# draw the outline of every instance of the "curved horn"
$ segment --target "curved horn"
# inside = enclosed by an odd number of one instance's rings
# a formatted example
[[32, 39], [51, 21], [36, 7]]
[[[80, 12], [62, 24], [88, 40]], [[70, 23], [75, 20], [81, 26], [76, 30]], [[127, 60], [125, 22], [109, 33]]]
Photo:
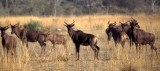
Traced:
[[11, 23], [10, 26], [13, 26]]
[[119, 21], [120, 25], [121, 24], [123, 23]]
[[132, 16], [131, 19], [131, 20], [136, 21]]
[[110, 24], [110, 21], [108, 21], [108, 24]]
[[67, 25], [66, 21], [63, 22]]
[[75, 23], [74, 19], [73, 22], [70, 24], [74, 24]]
[[131, 17], [132, 20], [135, 20], [133, 19], [135, 18]]

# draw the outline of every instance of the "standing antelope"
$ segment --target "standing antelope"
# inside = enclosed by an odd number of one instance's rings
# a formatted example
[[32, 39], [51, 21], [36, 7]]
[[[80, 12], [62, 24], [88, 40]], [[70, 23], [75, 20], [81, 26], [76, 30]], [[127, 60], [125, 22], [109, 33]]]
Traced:
[[35, 30], [25, 29], [26, 28], [21, 29], [19, 26], [19, 22], [18, 24], [12, 25], [11, 26], [12, 31], [11, 34], [15, 34], [19, 39], [21, 39], [22, 42], [24, 46], [25, 43], [28, 48], [28, 42], [38, 42], [42, 48], [41, 54], [44, 53], [45, 53], [46, 43], [45, 44], [46, 39], [44, 38], [46, 38], [46, 34], [43, 32]]
[[[64, 48], [66, 53], [68, 53], [67, 48], [67, 40], [64, 35], [57, 34], [53, 33], [48, 33], [46, 37], [46, 40], [48, 40], [52, 43], [53, 47], [54, 51], [55, 50], [55, 46], [58, 45], [63, 45]], [[52, 52], [52, 49], [51, 50]]]
[[79, 60], [79, 57], [80, 45], [88, 46], [92, 46], [91, 47], [93, 50], [95, 55], [94, 56], [94, 60], [95, 58], [98, 59], [98, 54], [100, 49], [97, 45], [97, 37], [92, 34], [84, 33], [83, 31], [79, 30], [75, 30], [73, 29], [74, 23], [74, 22], [70, 24], [69, 24], [65, 22], [64, 21], [66, 28], [67, 26], [68, 33], [76, 47], [76, 60]]
[[53, 33], [49, 33], [48, 35], [47, 33], [46, 40], [52, 41], [50, 42], [53, 44], [53, 48], [55, 48], [55, 45], [58, 44], [62, 44], [66, 50], [67, 47], [67, 43], [66, 45], [67, 41], [67, 40], [64, 35], [57, 34]]
[[[149, 44], [151, 48], [151, 49], [153, 53], [153, 49], [156, 53], [157, 57], [158, 57], [157, 53], [157, 49], [154, 45], [155, 41], [155, 35], [151, 33], [145, 32], [144, 30], [140, 29], [138, 29], [141, 27], [137, 24], [139, 23], [134, 19], [133, 18], [130, 22], [130, 24], [132, 31], [132, 36], [134, 37], [132, 37], [134, 44], [135, 42], [137, 53], [138, 51], [138, 47], [140, 50], [140, 46], [143, 45]], [[135, 27], [140, 27], [138, 28], [137, 28]], [[140, 58], [140, 53], [139, 56]]]
[[12, 36], [10, 36], [6, 33], [4, 32], [10, 27], [6, 26], [8, 27], [2, 27], [0, 26], [1, 35], [2, 39], [2, 43], [4, 54], [5, 54], [7, 50], [7, 62], [8, 60], [8, 54], [10, 50], [11, 52], [11, 54], [15, 56], [13, 57], [16, 57], [16, 43], [17, 45], [16, 39]]
[[117, 46], [117, 43], [120, 43], [124, 49], [125, 42], [129, 39], [126, 33], [123, 31], [121, 26], [116, 26], [116, 23], [110, 23], [108, 22], [109, 25], [107, 29], [106, 28], [106, 33], [108, 36], [108, 40], [109, 42], [112, 36], [115, 43], [115, 46]]

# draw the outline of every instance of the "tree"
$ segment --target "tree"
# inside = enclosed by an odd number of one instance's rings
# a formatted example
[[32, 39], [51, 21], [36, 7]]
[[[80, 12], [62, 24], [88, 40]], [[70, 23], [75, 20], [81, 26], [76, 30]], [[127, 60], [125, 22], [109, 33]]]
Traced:
[[153, 12], [155, 12], [155, 8], [157, 2], [158, 4], [158, 0], [151, 0], [151, 8]]

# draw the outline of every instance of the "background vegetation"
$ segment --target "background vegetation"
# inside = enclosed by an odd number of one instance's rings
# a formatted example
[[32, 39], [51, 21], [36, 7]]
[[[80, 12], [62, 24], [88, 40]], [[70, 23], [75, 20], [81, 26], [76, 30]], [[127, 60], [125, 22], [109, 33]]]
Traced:
[[93, 14], [126, 14], [130, 15], [140, 13], [150, 14], [155, 13], [159, 13], [160, 11], [160, 0], [0, 0], [0, 15], [26, 15], [43, 16], [49, 16], [47, 15], [55, 16], [60, 15], [62, 16], [67, 15], [65, 16], [72, 15], [76, 15]]
[[33, 30], [41, 30], [42, 27], [38, 21], [35, 21], [31, 20], [30, 22], [24, 25], [24, 29], [25, 28]]
[[[15, 37], [17, 42], [18, 42], [17, 47], [17, 54], [16, 61], [10, 54], [8, 64], [6, 59], [3, 55], [2, 44], [0, 39], [0, 71], [160, 71], [160, 30], [159, 26], [160, 22], [160, 0], [0, 0], [0, 25], [3, 26], [8, 26], [6, 25], [21, 23], [19, 24], [27, 28], [37, 30], [43, 30], [64, 35], [67, 39], [67, 47], [68, 53], [66, 53], [64, 47], [61, 45], [56, 45], [55, 49], [52, 48], [51, 42], [47, 41], [47, 43], [45, 55], [41, 55], [41, 47], [37, 42], [33, 43], [28, 42], [29, 46], [28, 51], [26, 46], [22, 45], [21, 41], [15, 34], [11, 34], [11, 28], [6, 31], [7, 34]], [[105, 30], [108, 26], [108, 21], [113, 22], [124, 22], [128, 21], [132, 17], [138, 21], [141, 28], [146, 31], [155, 34], [156, 38], [155, 46], [157, 47], [158, 55], [158, 59], [155, 53], [151, 54], [151, 49], [148, 45], [143, 47], [141, 51], [141, 58], [138, 57], [135, 46], [130, 49], [128, 42], [125, 46], [124, 51], [122, 51], [122, 48], [119, 44], [116, 48], [114, 45], [114, 42], [107, 43], [107, 38]], [[88, 46], [81, 46], [80, 57], [80, 61], [75, 61], [75, 46], [72, 41], [67, 32], [67, 28], [64, 25], [64, 21], [70, 23], [75, 19], [75, 24], [74, 28], [79, 29], [86, 33], [95, 34], [98, 38], [98, 43], [97, 43], [100, 48], [99, 59], [98, 61], [94, 61], [93, 57], [93, 53], [92, 49]]]

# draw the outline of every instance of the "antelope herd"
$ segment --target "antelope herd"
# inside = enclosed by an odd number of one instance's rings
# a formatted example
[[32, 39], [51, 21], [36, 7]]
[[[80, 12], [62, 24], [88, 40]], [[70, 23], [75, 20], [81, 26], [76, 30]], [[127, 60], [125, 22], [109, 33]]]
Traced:
[[[119, 22], [120, 24], [121, 25], [116, 25], [116, 22], [112, 23], [108, 22], [108, 26], [109, 25], [105, 32], [106, 33], [108, 37], [108, 41], [110, 41], [112, 37], [115, 43], [115, 47], [116, 47], [118, 43], [122, 45], [123, 49], [124, 49], [126, 41], [129, 41], [130, 43], [130, 47], [132, 47], [134, 42], [134, 45], [135, 43], [137, 54], [140, 49], [142, 45], [146, 45], [149, 44], [151, 48], [152, 52], [155, 51], [158, 58], [157, 52], [157, 48], [154, 46], [155, 40], [155, 35], [151, 33], [147, 32], [146, 32], [140, 28], [137, 21], [135, 19], [131, 18], [132, 19], [124, 23]], [[67, 41], [66, 36], [53, 33], [46, 33], [42, 31], [32, 30], [24, 28], [21, 28], [19, 24], [14, 24], [16, 25], [10, 25], [11, 29], [12, 29], [11, 34], [15, 34], [22, 42], [24, 46], [24, 43], [28, 48], [28, 42], [38, 42], [42, 48], [41, 53], [45, 53], [46, 46], [46, 42], [47, 40], [51, 42], [53, 44], [53, 48], [55, 48], [55, 45], [58, 44], [64, 45], [64, 48], [67, 48], [66, 43], [67, 45]], [[80, 30], [77, 30], [73, 29], [74, 25], [75, 25], [74, 22], [69, 24], [64, 21], [64, 25], [67, 29], [69, 35], [75, 45], [76, 55], [76, 60], [79, 60], [80, 45], [86, 46], [90, 46], [94, 52], [94, 59], [98, 59], [99, 50], [100, 50], [99, 46], [97, 46], [97, 38], [95, 35], [86, 33]], [[11, 51], [11, 54], [15, 56], [16, 56], [16, 46], [17, 42], [15, 38], [15, 37], [9, 35], [5, 32], [9, 27], [10, 26], [2, 27], [0, 26], [1, 33], [2, 43], [4, 54], [5, 54], [7, 50], [7, 60], [9, 51]]]

